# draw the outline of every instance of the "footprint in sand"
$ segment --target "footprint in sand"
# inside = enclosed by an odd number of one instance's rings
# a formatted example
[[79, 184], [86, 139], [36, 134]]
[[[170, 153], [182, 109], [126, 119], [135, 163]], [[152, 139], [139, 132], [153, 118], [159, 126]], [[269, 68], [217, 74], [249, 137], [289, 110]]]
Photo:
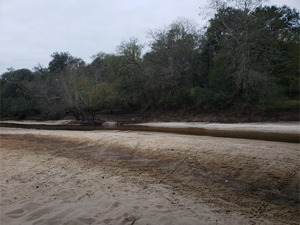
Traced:
[[9, 205], [12, 201], [9, 199], [2, 199], [0, 203], [0, 206], [4, 206]]
[[79, 221], [83, 223], [84, 224], [91, 224], [96, 221], [96, 220], [92, 218], [87, 218], [81, 217], [77, 219]]
[[23, 216], [25, 211], [22, 209], [18, 209], [11, 211], [5, 214], [9, 217], [12, 218], [19, 218]]

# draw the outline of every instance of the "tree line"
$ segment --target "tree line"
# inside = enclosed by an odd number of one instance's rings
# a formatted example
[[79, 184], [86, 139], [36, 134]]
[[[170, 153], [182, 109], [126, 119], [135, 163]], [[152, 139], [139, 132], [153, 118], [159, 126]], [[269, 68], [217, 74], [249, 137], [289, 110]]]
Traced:
[[33, 70], [25, 69], [14, 70], [10, 69], [1, 75], [0, 81], [1, 87], [1, 118], [25, 118], [58, 119], [70, 114], [79, 120], [97, 120], [97, 115], [105, 113], [127, 113], [132, 112], [141, 113], [151, 108], [155, 110], [178, 110], [182, 109], [199, 111], [208, 110], [299, 110], [299, 12], [286, 6], [281, 7], [273, 6], [262, 6], [249, 8], [246, 4], [240, 7], [219, 6], [214, 16], [209, 20], [206, 28], [202, 31], [188, 19], [178, 19], [165, 28], [151, 32], [149, 51], [142, 55], [144, 46], [135, 38], [124, 41], [118, 46], [116, 54], [108, 54], [101, 52], [93, 56], [93, 61], [87, 65], [82, 59], [75, 57], [66, 52], [56, 52], [51, 55], [52, 59], [47, 68], [38, 65]]

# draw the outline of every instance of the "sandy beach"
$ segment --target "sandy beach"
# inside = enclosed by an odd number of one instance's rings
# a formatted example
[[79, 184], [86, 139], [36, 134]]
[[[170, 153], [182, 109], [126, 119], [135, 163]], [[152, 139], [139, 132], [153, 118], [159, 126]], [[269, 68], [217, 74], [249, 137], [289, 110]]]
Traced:
[[[138, 131], [120, 131], [114, 130], [86, 131], [39, 130], [1, 127], [0, 131], [1, 183], [1, 225], [30, 224], [122, 224], [130, 225], [167, 224], [299, 224], [299, 178], [300, 160], [299, 144], [267, 141], [162, 133]], [[293, 132], [297, 132], [297, 127], [293, 126]], [[289, 130], [288, 125], [281, 129]], [[277, 125], [274, 129], [280, 129]]]

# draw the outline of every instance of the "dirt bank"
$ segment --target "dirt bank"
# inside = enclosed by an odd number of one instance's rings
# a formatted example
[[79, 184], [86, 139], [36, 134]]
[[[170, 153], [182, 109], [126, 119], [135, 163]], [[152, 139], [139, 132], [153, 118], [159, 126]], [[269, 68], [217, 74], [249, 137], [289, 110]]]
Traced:
[[145, 113], [140, 117], [136, 117], [143, 122], [171, 122], [175, 121], [180, 122], [199, 122], [222, 123], [226, 123], [249, 122], [268, 122], [291, 121], [299, 121], [299, 110], [291, 111], [284, 111], [282, 112], [270, 110], [262, 112], [255, 110], [243, 110], [240, 109], [236, 110], [211, 110], [193, 111], [185, 110], [165, 111], [161, 112], [157, 111], [150, 111]]
[[122, 131], [53, 131], [1, 128], [1, 223], [6, 224], [299, 224], [299, 177], [300, 161], [299, 144], [251, 140], [144, 132]]

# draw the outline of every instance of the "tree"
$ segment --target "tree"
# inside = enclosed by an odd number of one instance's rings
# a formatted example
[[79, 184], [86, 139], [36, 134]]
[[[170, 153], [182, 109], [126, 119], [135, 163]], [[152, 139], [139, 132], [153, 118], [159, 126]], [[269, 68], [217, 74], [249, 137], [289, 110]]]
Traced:
[[268, 2], [270, 0], [207, 0], [207, 5], [202, 8], [204, 12], [201, 13], [206, 14], [207, 14], [210, 16], [212, 16], [212, 11], [214, 15], [218, 10], [222, 9], [231, 8], [237, 9], [242, 11], [246, 11], [245, 10], [250, 12], [255, 10], [256, 8], [261, 7], [264, 2]]
[[131, 109], [136, 110], [140, 108], [146, 100], [146, 97], [144, 91], [144, 86], [145, 76], [144, 78], [143, 64], [142, 66], [143, 61], [141, 56], [143, 47], [143, 45], [139, 43], [138, 39], [134, 38], [130, 38], [128, 41], [124, 41], [117, 47], [117, 51], [120, 58], [120, 66], [118, 70], [117, 76], [114, 82], [118, 89], [123, 100], [123, 104], [130, 106]]
[[53, 58], [49, 63], [49, 69], [50, 73], [55, 74], [59, 73], [63, 71], [68, 68], [69, 69], [75, 69], [85, 64], [83, 60], [82, 59], [71, 56], [68, 52], [64, 52], [58, 53], [59, 52], [55, 52], [50, 56]]
[[92, 121], [99, 120], [97, 116], [97, 112], [109, 111], [112, 104], [112, 102], [108, 102], [114, 94], [114, 89], [112, 85], [103, 82], [99, 83], [94, 79], [74, 72], [72, 73], [68, 73], [66, 78], [62, 84], [63, 95], [62, 98], [62, 102], [65, 106], [67, 111], [72, 113], [77, 120], [87, 120]]
[[186, 102], [184, 98], [184, 89], [187, 89], [192, 86], [201, 79], [199, 79], [199, 69], [200, 37], [199, 32], [194, 24], [190, 21], [186, 19], [179, 19], [174, 22], [166, 29], [157, 31], [151, 33], [152, 40], [150, 52], [145, 55], [144, 59], [147, 65], [147, 72], [149, 76], [156, 76], [151, 86], [156, 87], [155, 93], [158, 93], [160, 100], [163, 104], [167, 103], [167, 105], [177, 107], [181, 104]]
[[[227, 76], [233, 77], [235, 81], [237, 89], [241, 91], [243, 95], [247, 100], [251, 100], [251, 94], [262, 88], [266, 88], [274, 82], [274, 77], [271, 76], [278, 61], [282, 56], [282, 52], [279, 46], [285, 42], [290, 44], [289, 40], [295, 40], [295, 28], [297, 31], [295, 20], [296, 15], [289, 12], [290, 17], [284, 16], [280, 9], [273, 7], [258, 8], [250, 11], [246, 6], [243, 10], [231, 8], [220, 8], [214, 18], [210, 20], [210, 24], [206, 33], [208, 48], [210, 49], [211, 61], [212, 65], [221, 56], [226, 57], [227, 71]], [[212, 73], [217, 68], [213, 65]], [[284, 19], [289, 22], [282, 23]]]
[[27, 69], [21, 69], [17, 70], [11, 69], [2, 75], [0, 80], [1, 88], [1, 117], [16, 117], [22, 119], [26, 118], [28, 116], [36, 114], [36, 107], [33, 103], [29, 95], [29, 91], [26, 86], [26, 84], [32, 81], [34, 77], [31, 71]]
[[172, 23], [166, 30], [162, 30], [155, 32], [151, 33], [153, 41], [151, 44], [151, 51], [150, 53], [152, 56], [151, 60], [158, 66], [160, 66], [163, 70], [165, 75], [169, 75], [172, 80], [174, 77], [175, 85], [176, 86], [186, 82], [192, 83], [193, 77], [197, 71], [197, 57], [199, 53], [199, 44], [200, 36], [195, 25], [190, 21], [186, 19], [179, 19]]
[[34, 76], [34, 80], [26, 84], [30, 97], [36, 106], [39, 112], [39, 117], [42, 119], [58, 119], [62, 118], [65, 114], [65, 106], [62, 104], [61, 99], [63, 94], [58, 79], [54, 79], [52, 74], [50, 74], [47, 68], [36, 67], [34, 73], [33, 71]]
[[275, 78], [277, 83], [283, 90], [286, 95], [292, 98], [299, 98], [299, 36], [300, 32], [299, 19], [299, 12], [286, 6], [281, 7], [271, 6], [273, 7], [266, 6], [257, 8], [252, 14], [257, 18], [257, 22], [260, 27], [260, 35], [257, 40], [260, 47], [260, 51], [257, 55], [257, 62], [259, 62], [261, 67], [268, 65], [267, 69], [270, 75]]
[[133, 65], [140, 69], [141, 67], [142, 60], [141, 56], [143, 47], [143, 45], [139, 44], [139, 43], [138, 39], [132, 37], [128, 40], [130, 41], [124, 41], [117, 47], [117, 51], [119, 55], [123, 56], [125, 59], [125, 64], [129, 66], [133, 66]]

